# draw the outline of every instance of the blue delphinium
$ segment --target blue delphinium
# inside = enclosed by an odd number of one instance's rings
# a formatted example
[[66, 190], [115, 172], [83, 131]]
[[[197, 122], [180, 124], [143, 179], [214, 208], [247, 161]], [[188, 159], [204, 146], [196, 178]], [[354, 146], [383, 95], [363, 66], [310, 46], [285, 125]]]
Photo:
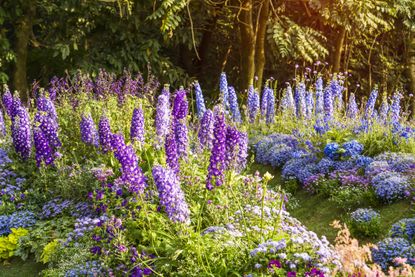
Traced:
[[99, 145], [99, 138], [94, 121], [93, 120], [91, 114], [87, 114], [87, 115], [83, 114], [81, 118], [80, 127], [81, 136], [81, 140], [86, 144], [92, 145], [98, 147]]
[[319, 77], [316, 82], [315, 86], [316, 90], [316, 94], [315, 99], [316, 97], [315, 104], [315, 114], [318, 118], [319, 117], [324, 114], [324, 100], [323, 85], [323, 81], [321, 77]]
[[298, 84], [295, 89], [294, 96], [296, 110], [296, 114], [297, 118], [304, 118], [306, 115], [306, 102], [305, 98], [306, 88], [304, 83], [302, 82]]
[[342, 149], [344, 149], [343, 157], [353, 157], [359, 155], [363, 152], [363, 145], [358, 142], [355, 140], [350, 140], [352, 141], [347, 142], [342, 145]]
[[390, 231], [390, 236], [393, 237], [397, 237], [404, 238], [411, 242], [412, 242], [415, 237], [415, 218], [404, 218], [393, 224]]
[[287, 84], [287, 87], [284, 94], [283, 99], [282, 97], [280, 108], [283, 114], [283, 115], [288, 114], [296, 114], [296, 110], [295, 103], [292, 91], [290, 84]]
[[312, 91], [307, 91], [306, 94], [305, 99], [306, 97], [306, 115], [307, 119], [310, 119], [312, 116], [314, 108], [314, 102], [313, 95]]
[[386, 123], [388, 116], [389, 108], [388, 99], [387, 101], [387, 96], [385, 93], [384, 96], [382, 98], [382, 103], [379, 109], [379, 117], [382, 122]]
[[226, 74], [225, 72], [222, 72], [220, 76], [220, 81], [219, 85], [220, 91], [225, 111], [229, 106], [229, 101], [228, 84]]
[[247, 102], [248, 110], [249, 122], [253, 124], [257, 116], [260, 106], [259, 95], [255, 90], [253, 86], [254, 85], [250, 85], [248, 89], [248, 95]]
[[378, 174], [372, 178], [372, 185], [378, 198], [387, 203], [393, 202], [393, 201], [405, 198], [407, 191], [409, 187], [409, 180], [404, 176], [397, 172], [385, 171], [387, 172], [382, 172]]
[[136, 141], [140, 143], [144, 142], [145, 125], [144, 118], [144, 114], [142, 109], [140, 108], [135, 108], [133, 112], [131, 124], [130, 129], [130, 137], [132, 142]]
[[377, 248], [372, 248], [372, 257], [374, 262], [380, 265], [383, 270], [387, 270], [391, 266], [395, 265], [393, 261], [396, 258], [408, 258], [407, 262], [410, 264], [415, 264], [412, 260], [415, 254], [414, 248], [409, 241], [403, 238], [387, 238], [377, 243]]
[[268, 124], [274, 123], [275, 119], [275, 98], [274, 91], [270, 88], [268, 88], [267, 98], [268, 96], [267, 102], [266, 121], [267, 125]]
[[376, 102], [378, 95], [378, 90], [376, 86], [372, 91], [366, 104], [365, 111], [365, 119], [367, 120], [371, 119], [374, 113], [374, 110]]
[[209, 108], [204, 114], [201, 121], [200, 120], [200, 125], [198, 135], [199, 141], [202, 147], [202, 148], [206, 148], [210, 150], [212, 147], [213, 137], [214, 121], [214, 117], [213, 113]]
[[153, 167], [152, 174], [159, 193], [160, 204], [162, 205], [171, 221], [175, 222], [186, 223], [190, 223], [190, 211], [186, 202], [184, 194], [180, 186], [179, 180], [172, 170], [163, 168], [163, 167], [158, 165]]
[[336, 112], [340, 112], [343, 108], [343, 86], [341, 86], [339, 81], [337, 80], [337, 76], [336, 76], [331, 80], [330, 84], [330, 88], [331, 88], [334, 105], [334, 108]]
[[326, 86], [326, 88], [324, 90], [324, 113], [325, 111], [324, 121], [327, 123], [331, 121], [333, 117], [334, 108], [333, 105], [333, 98], [332, 91], [330, 87], [331, 86]]
[[264, 117], [266, 116], [268, 104], [268, 88], [269, 87], [265, 86], [262, 93], [261, 104], [260, 111], [261, 109], [261, 116]]
[[324, 152], [325, 156], [333, 160], [335, 160], [339, 158], [340, 156], [340, 152], [339, 154], [340, 147], [337, 143], [333, 142], [331, 143], [327, 143], [326, 147], [325, 145]]
[[238, 102], [237, 95], [234, 88], [231, 86], [230, 85], [228, 89], [229, 95], [230, 110], [231, 112], [233, 121], [237, 123], [241, 123], [242, 121], [241, 114], [239, 108]]
[[206, 110], [203, 94], [200, 86], [199, 82], [195, 81], [194, 85], [196, 101], [196, 107], [197, 115], [200, 119], [201, 118]]
[[349, 98], [349, 102], [348, 104], [346, 113], [348, 118], [355, 119], [357, 117], [358, 113], [358, 107], [355, 98], [355, 94], [353, 93], [351, 93]]
[[395, 92], [392, 98], [392, 101], [390, 109], [390, 120], [392, 124], [399, 124], [400, 116], [400, 112], [401, 108], [400, 106], [400, 102], [403, 97], [401, 93], [399, 92]]
[[372, 221], [372, 220], [380, 217], [380, 214], [374, 210], [369, 208], [359, 208], [350, 214], [352, 220], [359, 223], [366, 223]]

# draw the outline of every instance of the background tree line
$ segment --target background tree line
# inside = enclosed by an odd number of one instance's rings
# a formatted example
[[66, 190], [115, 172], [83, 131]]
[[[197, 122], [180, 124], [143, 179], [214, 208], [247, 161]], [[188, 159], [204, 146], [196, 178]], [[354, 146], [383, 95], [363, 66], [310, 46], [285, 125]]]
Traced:
[[415, 92], [415, 1], [410, 0], [201, 0], [0, 0], [0, 83], [10, 83], [13, 89], [23, 92], [28, 91], [30, 80], [36, 79], [44, 83], [54, 75], [61, 75], [79, 69], [90, 72], [97, 72], [100, 67], [120, 73], [125, 69], [147, 73], [151, 70], [162, 82], [180, 85], [196, 77], [207, 91], [216, 89], [220, 72], [226, 71], [238, 89], [243, 91], [257, 77], [256, 83], [259, 87], [267, 77], [275, 77], [281, 84], [294, 76], [295, 64], [306, 66], [318, 61], [327, 62], [331, 72], [346, 71], [351, 72], [353, 82], [360, 83], [365, 94], [377, 83], [388, 92], [401, 87], [407, 92]]

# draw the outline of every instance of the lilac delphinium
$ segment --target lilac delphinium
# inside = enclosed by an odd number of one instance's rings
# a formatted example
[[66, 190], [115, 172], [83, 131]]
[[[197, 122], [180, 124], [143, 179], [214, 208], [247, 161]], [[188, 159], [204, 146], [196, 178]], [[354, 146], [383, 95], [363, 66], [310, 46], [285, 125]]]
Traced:
[[101, 148], [104, 153], [106, 153], [111, 150], [111, 141], [112, 133], [111, 131], [109, 119], [104, 115], [102, 115], [99, 122], [98, 127], [99, 141]]
[[202, 147], [202, 148], [206, 148], [210, 150], [212, 147], [213, 138], [214, 122], [214, 117], [213, 113], [209, 108], [204, 114], [201, 121], [200, 122], [200, 126], [198, 134], [199, 141]]
[[316, 97], [315, 109], [315, 113], [317, 117], [318, 117], [324, 113], [324, 100], [323, 85], [323, 81], [321, 77], [319, 77], [316, 82], [315, 86], [316, 90], [316, 94], [315, 99]]
[[248, 96], [247, 101], [249, 120], [250, 123], [254, 123], [255, 120], [257, 116], [260, 106], [259, 96], [257, 92], [255, 90], [253, 86], [254, 85], [250, 85], [248, 91]]
[[179, 157], [187, 157], [188, 141], [188, 131], [186, 123], [186, 118], [188, 114], [188, 103], [186, 97], [186, 90], [179, 90], [176, 94], [174, 102], [173, 111], [173, 127], [176, 139], [178, 153]]
[[234, 122], [239, 123], [243, 122], [242, 121], [241, 114], [239, 108], [237, 96], [235, 89], [231, 86], [229, 86], [228, 89], [229, 94], [229, 98], [230, 110], [232, 114], [232, 118]]
[[32, 147], [31, 136], [30, 119], [28, 111], [24, 107], [20, 106], [14, 109], [15, 115], [12, 119], [12, 123], [11, 128], [14, 147], [16, 152], [25, 160], [30, 156]]
[[307, 91], [306, 94], [305, 98], [306, 102], [306, 118], [309, 119], [313, 116], [312, 115], [314, 108], [314, 102], [313, 95], [312, 91]]
[[4, 85], [4, 89], [3, 87], [4, 93], [2, 99], [3, 104], [5, 108], [6, 112], [9, 117], [11, 117], [13, 104], [13, 97], [7, 85]]
[[324, 110], [325, 114], [324, 119], [325, 123], [327, 123], [331, 121], [333, 116], [334, 107], [333, 106], [333, 98], [331, 89], [328, 85], [324, 90]]
[[169, 102], [170, 98], [170, 88], [169, 84], [165, 84], [163, 87], [162, 92], [161, 90], [161, 95], [165, 95], [167, 98]]
[[225, 110], [229, 107], [229, 99], [228, 84], [226, 74], [225, 72], [222, 72], [220, 76], [220, 82], [219, 84], [220, 92]]
[[376, 100], [378, 96], [378, 90], [376, 86], [372, 91], [366, 104], [365, 111], [365, 118], [366, 120], [370, 120], [372, 118], [374, 111]]
[[182, 190], [178, 179], [173, 170], [163, 168], [162, 166], [157, 165], [153, 168], [152, 172], [155, 184], [159, 193], [160, 204], [164, 207], [166, 213], [171, 221], [176, 222], [190, 224], [190, 211], [186, 202], [184, 194]]
[[348, 118], [354, 119], [357, 117], [358, 113], [358, 107], [356, 102], [355, 95], [356, 94], [352, 93], [350, 95], [348, 104], [346, 114]]
[[389, 106], [386, 93], [384, 94], [382, 98], [382, 103], [379, 109], [379, 117], [382, 122], [386, 123], [386, 122], [388, 115], [389, 110]]
[[401, 108], [400, 106], [400, 102], [403, 97], [401, 93], [399, 92], [395, 92], [392, 98], [392, 103], [390, 109], [390, 120], [392, 124], [399, 124], [400, 116], [400, 112]]
[[265, 117], [267, 112], [268, 102], [268, 92], [269, 94], [268, 86], [265, 86], [263, 90], [261, 102], [261, 108], [260, 106], [261, 116], [264, 117]]
[[266, 123], [269, 124], [274, 123], [275, 119], [275, 100], [274, 91], [270, 88], [268, 88], [268, 92], [267, 97], [268, 97], [267, 104], [266, 119]]
[[294, 114], [296, 113], [296, 109], [293, 95], [291, 86], [289, 85], [291, 84], [287, 84], [287, 88], [286, 89], [282, 101], [281, 99], [281, 104], [280, 108], [283, 114]]
[[226, 131], [226, 140], [225, 145], [226, 143], [225, 149], [226, 147], [225, 158], [225, 169], [229, 169], [237, 167], [236, 166], [238, 151], [238, 147], [239, 143], [240, 135], [239, 131], [234, 127], [230, 126], [227, 126]]
[[6, 128], [4, 119], [3, 114], [3, 113], [0, 109], [0, 134], [1, 136], [5, 136], [6, 134]]
[[156, 109], [155, 124], [156, 132], [159, 142], [160, 143], [164, 141], [165, 136], [169, 133], [170, 119], [170, 106], [169, 97], [165, 94], [161, 94], [158, 98], [158, 100]]
[[196, 97], [196, 108], [198, 117], [201, 118], [206, 110], [203, 94], [199, 83], [196, 81], [194, 84], [195, 93]]
[[133, 147], [130, 145], [125, 145], [124, 138], [121, 134], [113, 134], [111, 138], [111, 145], [115, 156], [121, 164], [121, 170], [122, 174], [121, 177], [121, 181], [128, 184], [130, 192], [139, 193], [143, 193], [146, 186], [146, 180], [142, 171], [138, 163], [138, 159]]
[[176, 175], [178, 174], [180, 169], [179, 162], [179, 157], [177, 151], [177, 146], [175, 137], [173, 132], [171, 132], [166, 136], [165, 143], [166, 162], [168, 166], [168, 167], [173, 170], [173, 171]]
[[306, 115], [306, 107], [305, 92], [306, 88], [304, 83], [302, 82], [296, 86], [296, 87], [294, 95], [296, 110], [296, 114], [297, 118], [304, 118]]
[[144, 115], [143, 110], [140, 108], [135, 108], [133, 112], [130, 130], [130, 137], [132, 142], [136, 141], [140, 143], [144, 143], [144, 136], [145, 130]]
[[224, 177], [224, 171], [226, 148], [226, 126], [223, 112], [219, 109], [215, 111], [214, 130], [214, 134], [213, 147], [211, 153], [210, 159], [210, 163], [208, 169], [208, 174], [206, 184], [206, 188], [211, 191], [214, 187], [214, 185], [219, 186], [223, 185]]
[[86, 144], [92, 145], [98, 147], [99, 145], [99, 138], [94, 121], [93, 120], [91, 114], [87, 114], [87, 115], [83, 114], [81, 117], [80, 127], [81, 135], [81, 140]]
[[337, 75], [336, 77], [334, 77], [330, 83], [330, 88], [331, 88], [334, 105], [334, 109], [336, 112], [340, 112], [343, 108], [343, 85], [342, 87], [337, 79]]
[[236, 167], [239, 172], [246, 168], [248, 153], [248, 137], [247, 133], [243, 132], [240, 132], [239, 135], [238, 152], [237, 159], [237, 163]]

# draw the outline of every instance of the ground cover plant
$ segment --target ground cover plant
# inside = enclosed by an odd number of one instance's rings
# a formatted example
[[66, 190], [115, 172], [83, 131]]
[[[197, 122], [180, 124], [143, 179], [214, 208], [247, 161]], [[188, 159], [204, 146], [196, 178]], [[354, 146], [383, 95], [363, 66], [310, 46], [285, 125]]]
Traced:
[[[295, 209], [295, 193], [299, 191], [322, 197], [350, 215], [347, 221], [354, 236], [378, 238], [382, 217], [375, 208], [411, 201], [414, 197], [415, 159], [415, 130], [412, 122], [408, 121], [401, 106], [402, 96], [398, 91], [378, 102], [379, 91], [375, 88], [367, 101], [362, 101], [360, 109], [353, 94], [346, 97], [346, 76], [342, 74], [327, 76], [317, 73], [306, 79], [297, 76], [295, 81], [287, 86], [280, 101], [276, 98], [275, 83], [269, 80], [260, 94], [252, 85], [246, 92], [238, 92], [229, 84], [225, 73], [221, 74], [219, 84], [220, 96], [216, 104], [205, 102], [201, 84], [195, 81], [187, 88], [172, 89], [167, 85], [161, 87], [155, 78], [145, 82], [141, 78], [126, 71], [120, 76], [102, 70], [95, 78], [81, 72], [64, 78], [55, 77], [46, 88], [33, 87], [34, 99], [26, 105], [5, 86], [2, 97], [0, 167], [1, 176], [0, 259], [5, 260], [15, 257], [34, 259], [45, 265], [41, 276], [346, 276], [362, 274], [410, 274], [413, 261], [413, 234], [412, 218], [400, 220], [392, 226], [387, 238], [382, 238], [378, 245], [359, 246], [342, 224], [334, 224], [340, 231], [338, 240], [331, 242], [309, 230], [286, 210]], [[281, 170], [281, 176], [274, 176], [278, 171], [260, 173], [251, 169], [262, 164]], [[361, 253], [351, 261], [347, 254], [355, 248]]]

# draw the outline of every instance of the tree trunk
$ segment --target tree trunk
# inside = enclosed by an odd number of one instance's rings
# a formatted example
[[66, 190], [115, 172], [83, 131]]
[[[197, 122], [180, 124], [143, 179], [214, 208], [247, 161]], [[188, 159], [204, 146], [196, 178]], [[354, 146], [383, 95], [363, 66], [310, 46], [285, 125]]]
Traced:
[[266, 31], [268, 19], [269, 9], [269, 0], [265, 0], [263, 3], [258, 20], [257, 25], [258, 23], [256, 38], [255, 61], [255, 74], [258, 78], [257, 86], [260, 91], [263, 84], [263, 74], [266, 60], [265, 59], [265, 45]]
[[22, 1], [22, 7], [23, 13], [21, 17], [17, 20], [15, 28], [15, 46], [16, 60], [13, 75], [13, 86], [15, 90], [19, 91], [20, 96], [23, 103], [27, 103], [29, 98], [28, 93], [27, 70], [27, 62], [29, 39], [32, 30], [33, 20], [36, 10], [36, 4], [35, 0], [29, 0], [25, 1]]
[[346, 34], [346, 30], [345, 28], [341, 28], [340, 30], [338, 39], [336, 41], [335, 50], [333, 60], [333, 72], [339, 72], [341, 67], [341, 60], [344, 42]]
[[241, 79], [241, 89], [247, 89], [253, 82], [254, 77], [255, 73], [255, 35], [253, 22], [252, 15], [253, 10], [252, 0], [242, 0], [242, 9], [239, 16], [239, 21], [241, 41]]
[[[409, 86], [410, 93], [415, 94], [415, 32], [411, 32], [409, 36], [408, 47], [407, 65], [408, 69], [408, 74], [410, 82], [410, 88]], [[412, 117], [415, 117], [415, 97], [412, 97]]]

